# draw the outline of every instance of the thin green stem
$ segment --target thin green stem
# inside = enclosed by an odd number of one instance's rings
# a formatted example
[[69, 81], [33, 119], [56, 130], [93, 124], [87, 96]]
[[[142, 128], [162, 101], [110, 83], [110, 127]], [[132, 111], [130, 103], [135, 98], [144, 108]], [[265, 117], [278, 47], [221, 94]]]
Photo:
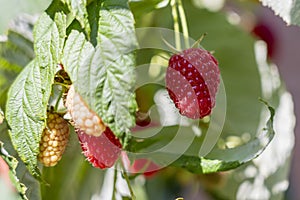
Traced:
[[202, 34], [200, 38], [192, 45], [192, 48], [197, 48], [201, 42], [207, 34], [208, 33], [203, 33], [205, 34]]
[[57, 101], [56, 101], [54, 110], [57, 111], [59, 106], [60, 100], [62, 97], [64, 92], [64, 88], [62, 86], [62, 89], [60, 93]]
[[69, 89], [70, 87], [70, 85], [58, 82], [54, 82], [54, 85], [59, 85], [65, 88]]
[[116, 187], [117, 177], [118, 171], [116, 167], [114, 171], [114, 176], [113, 189], [112, 200], [116, 200], [116, 191], [117, 193]]
[[189, 48], [190, 47], [189, 40], [189, 35], [187, 23], [185, 12], [182, 4], [182, 0], [177, 0], [178, 9], [181, 22], [182, 29], [183, 33], [184, 36], [185, 48]]
[[177, 50], [181, 50], [181, 45], [180, 34], [180, 30], [178, 18], [177, 6], [176, 5], [176, 0], [171, 0], [170, 3], [172, 10], [173, 21], [174, 25], [175, 37], [175, 46]]
[[128, 186], [132, 200], [136, 200], [136, 198], [134, 194], [133, 190], [131, 186], [130, 181], [125, 168], [123, 162], [121, 162], [122, 172], [123, 172], [123, 176]]

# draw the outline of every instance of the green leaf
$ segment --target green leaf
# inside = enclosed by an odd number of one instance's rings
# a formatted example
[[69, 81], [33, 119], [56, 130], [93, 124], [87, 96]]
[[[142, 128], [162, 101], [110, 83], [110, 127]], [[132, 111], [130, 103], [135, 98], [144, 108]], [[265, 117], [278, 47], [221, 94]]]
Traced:
[[11, 130], [9, 131], [12, 142], [20, 157], [25, 163], [32, 174], [37, 177], [41, 177], [37, 166], [37, 156], [39, 152], [39, 145], [41, 134], [45, 126], [46, 105], [41, 101], [44, 97], [44, 89], [42, 82], [39, 66], [36, 61], [32, 61], [19, 75], [11, 87], [8, 93], [8, 97], [6, 109], [6, 118]]
[[89, 35], [91, 31], [90, 25], [88, 19], [88, 15], [86, 7], [87, 5], [87, 1], [85, 0], [66, 0], [66, 2], [73, 16], [74, 17], [78, 20], [83, 29], [86, 31], [87, 35]]
[[63, 57], [63, 64], [66, 70], [70, 76], [73, 83], [77, 84], [77, 82], [83, 82], [84, 81], [79, 78], [80, 73], [78, 71], [80, 67], [85, 69], [84, 63], [87, 57], [94, 53], [94, 49], [93, 45], [86, 40], [84, 34], [77, 31], [73, 30], [68, 37], [68, 38], [65, 45]]
[[283, 4], [281, 0], [260, 0], [263, 5], [269, 7], [274, 11], [276, 15], [278, 15], [289, 25], [296, 25], [300, 26], [300, 1], [298, 0], [288, 0], [284, 2]]
[[97, 42], [94, 50], [92, 44], [84, 40], [83, 34], [73, 31], [68, 38], [65, 46], [63, 63], [73, 82], [75, 89], [83, 98], [92, 110], [94, 110], [118, 137], [123, 137], [124, 133], [128, 133], [130, 127], [134, 126], [135, 122], [134, 114], [136, 110], [135, 94], [131, 91], [135, 83], [135, 64], [133, 51], [137, 45], [134, 30], [132, 14], [128, 8], [127, 1], [104, 1], [100, 6], [99, 20]]
[[30, 28], [32, 25], [32, 21], [25, 17], [22, 19], [16, 19], [12, 24], [11, 28], [8, 32], [6, 39], [0, 42], [0, 105], [4, 107], [6, 99], [6, 95], [9, 88], [13, 81], [17, 76], [23, 68], [25, 66], [32, 60], [34, 56], [33, 47], [32, 41], [29, 39], [31, 36], [30, 32], [33, 30]]
[[61, 63], [61, 59], [66, 33], [66, 16], [62, 12], [54, 13], [54, 20], [46, 13], [41, 16], [35, 26], [34, 31], [34, 48], [36, 55], [36, 65], [38, 65], [40, 70], [40, 75], [39, 79], [43, 81], [42, 82], [43, 98], [39, 100], [43, 102], [44, 107], [43, 112], [43, 117], [46, 117], [46, 107], [50, 96], [51, 90], [51, 86], [54, 80], [54, 76], [56, 71], [57, 64]]
[[24, 200], [28, 200], [28, 199], [25, 193], [27, 189], [25, 185], [19, 181], [19, 180], [16, 173], [16, 169], [18, 165], [18, 163], [17, 159], [10, 155], [9, 156], [8, 152], [4, 149], [3, 144], [0, 140], [0, 156], [2, 157], [9, 167], [9, 172], [10, 178], [17, 191], [20, 196], [20, 198]]
[[159, 9], [167, 6], [169, 2], [169, 0], [131, 0], [129, 1], [131, 9], [135, 11], [134, 14], [135, 18], [137, 18], [141, 16], [146, 14], [147, 13], [156, 9]]
[[45, 12], [39, 19], [34, 28], [34, 49], [37, 56], [20, 74], [11, 87], [8, 94], [8, 99], [6, 109], [7, 110], [6, 115], [7, 121], [10, 127], [10, 134], [12, 142], [20, 157], [27, 166], [32, 175], [39, 179], [40, 179], [40, 173], [37, 166], [37, 156], [39, 152], [39, 144], [42, 132], [45, 127], [45, 124], [48, 100], [49, 100], [56, 67], [60, 60], [64, 43], [66, 22], [66, 16], [62, 13], [55, 13], [53, 21]]
[[41, 68], [49, 68], [51, 73], [45, 73], [45, 79], [49, 74], [49, 77], [52, 77], [55, 71], [53, 70], [60, 61], [61, 59], [64, 43], [66, 35], [66, 16], [63, 12], [59, 12], [54, 14], [54, 20], [46, 13], [42, 14], [35, 26], [34, 31], [34, 49], [37, 56], [37, 61]]
[[99, 77], [102, 82], [94, 91], [102, 94], [99, 100], [100, 103], [94, 107], [95, 109], [100, 115], [105, 123], [112, 129], [115, 134], [119, 136], [125, 132], [129, 133], [129, 128], [133, 127], [135, 123], [135, 119], [134, 115], [136, 110], [135, 96], [132, 90], [135, 84], [135, 59], [133, 51], [137, 48], [137, 43], [134, 28], [134, 22], [132, 14], [128, 7], [126, 0], [120, 1], [104, 1], [100, 10], [100, 18], [98, 32], [98, 43], [96, 49], [102, 58], [104, 74]]
[[[273, 123], [274, 113], [275, 115], [274, 109], [266, 104], [271, 115], [266, 124], [266, 127], [262, 128], [261, 132], [257, 137], [245, 144], [234, 148], [224, 149], [214, 148], [209, 154], [204, 157], [199, 157], [197, 153], [185, 152], [180, 152], [187, 148], [182, 147], [188, 145], [193, 139], [197, 142], [192, 145], [201, 145], [193, 136], [192, 129], [181, 127], [182, 131], [179, 131], [179, 126], [165, 127], [153, 137], [147, 139], [143, 141], [138, 140], [136, 143], [132, 140], [132, 147], [131, 151], [139, 154], [132, 153], [133, 157], [139, 157], [144, 158], [146, 154], [148, 159], [151, 159], [161, 166], [170, 165], [186, 169], [194, 173], [209, 173], [233, 169], [255, 158], [260, 155], [274, 137]], [[136, 134], [149, 135], [145, 131], [142, 133], [140, 132]], [[153, 130], [151, 130], [152, 134]]]

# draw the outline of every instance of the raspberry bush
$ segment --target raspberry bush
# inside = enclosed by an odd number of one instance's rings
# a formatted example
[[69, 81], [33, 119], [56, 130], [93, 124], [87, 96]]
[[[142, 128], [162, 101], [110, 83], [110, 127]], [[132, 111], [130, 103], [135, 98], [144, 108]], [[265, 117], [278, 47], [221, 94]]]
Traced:
[[[288, 156], [278, 156], [273, 171], [262, 175], [263, 163], [274, 150], [274, 141], [279, 133], [275, 134], [274, 124], [281, 120], [273, 116], [277, 113], [293, 114], [291, 109], [282, 109], [283, 105], [292, 105], [291, 99], [280, 80], [271, 76], [277, 73], [275, 67], [269, 67], [263, 45], [259, 45], [250, 34], [230, 22], [223, 11], [209, 12], [210, 7], [199, 8], [196, 0], [129, 1], [125, 0], [54, 0], [42, 8], [39, 17], [23, 16], [13, 21], [5, 37], [0, 37], [0, 155], [9, 167], [9, 172], [18, 196], [23, 199], [175, 199], [179, 195], [190, 199], [184, 192], [188, 184], [201, 185], [206, 192], [221, 199], [236, 199], [248, 194], [241, 191], [250, 180], [251, 189], [257, 186], [252, 181], [264, 176], [265, 188], [274, 188], [278, 182], [270, 183], [266, 179], [271, 177], [279, 181], [287, 176], [287, 172], [278, 174], [274, 172], [288, 162]], [[258, 171], [257, 177], [243, 176], [254, 168]], [[277, 198], [279, 194], [269, 190], [269, 198]], [[203, 39], [197, 39], [207, 32], [207, 36]]]

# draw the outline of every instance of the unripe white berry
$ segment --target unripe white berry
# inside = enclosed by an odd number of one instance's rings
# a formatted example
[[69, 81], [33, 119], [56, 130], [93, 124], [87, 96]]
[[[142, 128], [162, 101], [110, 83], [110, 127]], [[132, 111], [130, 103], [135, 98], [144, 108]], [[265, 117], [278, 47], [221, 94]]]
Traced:
[[73, 86], [71, 86], [68, 92], [66, 100], [66, 106], [68, 110], [68, 111], [72, 118], [76, 128], [79, 128], [87, 134], [90, 135], [95, 136], [99, 136], [105, 131], [106, 127], [99, 116], [93, 111], [88, 107], [82, 98], [79, 94], [75, 92], [75, 90]]

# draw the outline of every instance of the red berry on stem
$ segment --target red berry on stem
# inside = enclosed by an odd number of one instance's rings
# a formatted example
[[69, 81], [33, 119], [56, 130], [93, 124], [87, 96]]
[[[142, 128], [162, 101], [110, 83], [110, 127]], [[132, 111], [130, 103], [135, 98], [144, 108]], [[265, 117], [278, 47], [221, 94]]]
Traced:
[[163, 167], [161, 167], [152, 161], [144, 158], [140, 158], [142, 159], [136, 159], [132, 165], [131, 167], [131, 171], [134, 173], [144, 173], [142, 174], [146, 177], [150, 177], [157, 173]]
[[189, 48], [178, 54], [173, 55], [169, 60], [169, 65], [166, 74], [166, 86], [170, 97], [181, 114], [187, 117], [194, 119], [202, 118], [210, 114], [212, 109], [215, 105], [215, 100], [220, 81], [220, 73], [217, 60], [206, 50], [199, 48]]
[[83, 152], [89, 162], [95, 167], [97, 167], [103, 169], [107, 168], [112, 167], [118, 158], [121, 152], [122, 146], [119, 140], [108, 127], [107, 127], [103, 133], [99, 136], [95, 136], [86, 134], [84, 130], [78, 129], [76, 130]]
[[87, 158], [88, 161], [94, 166], [102, 169], [112, 167], [118, 158], [122, 150], [122, 146], [119, 140], [110, 129], [109, 127], [106, 127], [101, 118], [93, 111], [88, 107], [82, 98], [75, 90], [73, 86], [71, 86], [68, 92], [66, 100], [66, 106], [73, 120], [75, 127], [81, 146], [83, 153]]

